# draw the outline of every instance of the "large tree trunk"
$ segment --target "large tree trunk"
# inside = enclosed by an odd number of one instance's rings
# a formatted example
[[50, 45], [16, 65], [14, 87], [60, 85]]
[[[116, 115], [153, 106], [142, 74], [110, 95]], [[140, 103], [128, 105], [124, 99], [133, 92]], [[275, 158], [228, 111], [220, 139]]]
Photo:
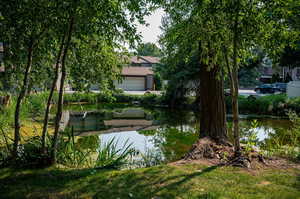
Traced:
[[200, 71], [200, 138], [204, 137], [208, 137], [220, 144], [227, 143], [228, 141], [226, 122], [226, 112], [224, 94], [223, 78], [217, 79], [218, 74], [219, 76], [220, 69], [217, 65], [212, 68], [208, 70], [208, 68], [206, 65], [202, 65]]
[[60, 64], [61, 62], [63, 50], [66, 35], [66, 31], [65, 34], [63, 36], [59, 50], [57, 57], [55, 68], [55, 76], [53, 80], [51, 88], [47, 101], [46, 109], [44, 117], [42, 135], [42, 149], [43, 153], [46, 153], [46, 138], [48, 126], [49, 118], [49, 114], [51, 107], [51, 103], [56, 86], [58, 80]]
[[21, 105], [24, 98], [26, 94], [28, 87], [29, 81], [29, 77], [31, 70], [32, 66], [33, 48], [34, 44], [33, 46], [34, 41], [32, 38], [29, 43], [28, 48], [27, 62], [24, 76], [23, 83], [21, 90], [17, 99], [14, 117], [15, 124], [13, 125], [15, 126], [14, 133], [14, 141], [12, 155], [13, 160], [16, 160], [18, 153], [18, 148], [20, 137], [20, 132], [21, 124], [20, 117]]
[[[200, 70], [200, 137], [198, 141], [194, 144], [189, 152], [185, 155], [184, 159], [217, 159], [220, 161], [225, 155], [225, 153], [229, 154], [233, 154], [233, 149], [231, 145], [228, 140], [226, 122], [226, 112], [224, 94], [223, 80], [220, 76], [220, 69], [218, 65], [216, 65], [212, 68], [208, 69], [207, 65], [202, 64]], [[219, 79], [216, 77], [220, 77]]]
[[58, 142], [58, 139], [60, 127], [60, 122], [62, 117], [63, 105], [63, 104], [64, 82], [66, 77], [66, 69], [65, 62], [70, 44], [71, 39], [73, 30], [74, 21], [74, 17], [71, 17], [70, 19], [68, 33], [67, 40], [63, 53], [61, 67], [61, 78], [59, 92], [59, 97], [58, 102], [56, 115], [55, 122], [55, 128], [53, 141], [52, 146], [51, 159], [51, 161], [54, 165], [56, 162], [56, 158]]

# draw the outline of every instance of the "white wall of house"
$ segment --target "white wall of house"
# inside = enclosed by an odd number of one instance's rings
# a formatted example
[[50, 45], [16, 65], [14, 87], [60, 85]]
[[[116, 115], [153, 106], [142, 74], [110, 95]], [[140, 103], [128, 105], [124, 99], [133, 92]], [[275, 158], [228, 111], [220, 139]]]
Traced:
[[122, 89], [126, 91], [142, 91], [146, 90], [145, 85], [145, 77], [125, 77], [122, 82], [115, 81], [114, 83], [116, 88], [118, 88]]
[[294, 97], [300, 97], [300, 81], [292, 81], [288, 83], [287, 88], [287, 94], [289, 98]]

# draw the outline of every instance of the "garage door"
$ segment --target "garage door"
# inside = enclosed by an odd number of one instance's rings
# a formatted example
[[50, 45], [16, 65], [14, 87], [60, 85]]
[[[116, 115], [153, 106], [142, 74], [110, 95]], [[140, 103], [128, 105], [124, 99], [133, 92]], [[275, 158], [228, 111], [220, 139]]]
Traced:
[[145, 78], [143, 77], [125, 77], [122, 82], [118, 83], [116, 83], [116, 88], [120, 88], [126, 91], [144, 91], [145, 89]]

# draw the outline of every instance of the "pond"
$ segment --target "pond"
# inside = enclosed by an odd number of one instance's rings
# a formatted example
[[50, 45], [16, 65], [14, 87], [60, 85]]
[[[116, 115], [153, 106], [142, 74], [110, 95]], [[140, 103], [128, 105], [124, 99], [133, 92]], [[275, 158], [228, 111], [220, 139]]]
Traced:
[[[100, 144], [106, 143], [114, 138], [117, 142], [117, 146], [121, 149], [126, 141], [132, 144], [133, 147], [142, 154], [155, 154], [165, 161], [169, 162], [180, 159], [190, 148], [191, 146], [198, 138], [199, 120], [198, 114], [191, 111], [171, 111], [167, 109], [147, 109], [140, 107], [122, 107], [122, 105], [118, 105], [106, 107], [100, 106], [80, 106], [70, 106], [66, 108], [70, 113], [70, 118], [69, 127], [73, 128], [74, 134], [81, 137], [93, 137], [100, 140]], [[291, 127], [291, 123], [287, 119], [273, 118], [267, 118], [242, 115], [240, 125], [242, 137], [241, 139], [245, 141], [250, 134], [255, 134], [255, 139], [257, 143], [263, 143], [270, 138], [282, 133], [285, 130]], [[230, 116], [228, 116], [228, 127], [232, 125]]]

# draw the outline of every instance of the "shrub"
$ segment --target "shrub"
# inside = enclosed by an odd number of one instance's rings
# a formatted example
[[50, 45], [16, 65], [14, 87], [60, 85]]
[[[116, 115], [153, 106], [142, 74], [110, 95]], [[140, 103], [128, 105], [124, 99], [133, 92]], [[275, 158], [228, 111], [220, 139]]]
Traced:
[[[262, 114], [269, 115], [286, 116], [287, 110], [291, 110], [295, 111], [299, 113], [300, 111], [300, 98], [288, 99], [286, 95], [284, 94], [281, 94], [277, 95], [271, 95], [259, 97], [258, 98], [254, 97], [249, 97], [239, 96], [238, 100], [239, 102], [239, 107], [240, 113], [245, 114]], [[231, 97], [229, 96], [225, 98], [226, 103], [226, 107], [228, 111], [231, 111]]]
[[48, 94], [49, 93], [45, 92], [43, 93], [33, 94], [29, 96], [28, 97], [25, 101], [24, 105], [23, 106], [23, 111], [24, 111], [30, 115], [30, 116], [34, 117], [41, 116], [43, 115], [45, 110], [45, 106], [47, 102]]
[[265, 140], [262, 146], [269, 154], [270, 155], [277, 155], [299, 160], [300, 154], [300, 117], [294, 112], [289, 111], [288, 115], [292, 124], [291, 129], [283, 129], [277, 130], [277, 132], [278, 133], [269, 135], [269, 138]]
[[132, 147], [132, 143], [129, 143], [129, 140], [126, 140], [123, 146], [124, 147], [119, 148], [117, 147], [118, 143], [119, 142], [114, 139], [116, 138], [112, 138], [111, 140], [101, 146], [101, 144], [98, 152], [97, 159], [95, 164], [95, 168], [107, 168], [116, 169], [127, 164], [129, 164], [129, 158], [135, 153], [135, 149], [133, 148]]

